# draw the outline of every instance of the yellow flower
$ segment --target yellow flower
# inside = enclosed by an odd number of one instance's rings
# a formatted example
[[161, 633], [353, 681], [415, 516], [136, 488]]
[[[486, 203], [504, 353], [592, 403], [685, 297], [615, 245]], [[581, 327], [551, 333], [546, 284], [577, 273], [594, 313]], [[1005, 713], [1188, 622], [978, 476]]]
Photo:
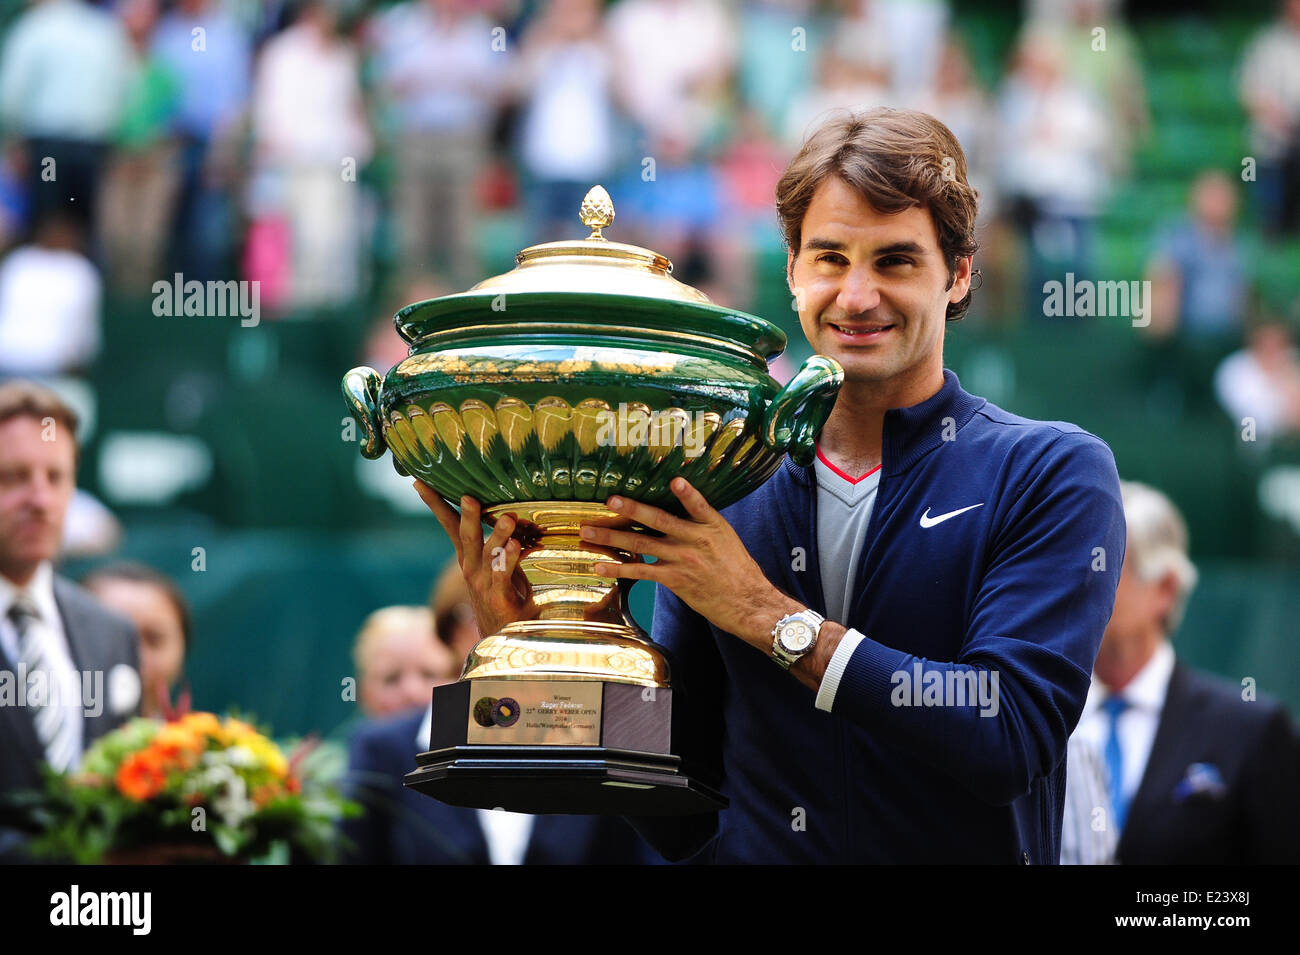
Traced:
[[265, 737], [259, 736], [255, 739], [246, 741], [244, 745], [253, 752], [259, 763], [275, 776], [283, 778], [288, 773], [288, 763], [278, 746]]
[[268, 769], [276, 776], [280, 778], [286, 777], [288, 773], [288, 762], [284, 756], [277, 750], [269, 754], [267, 761]]
[[227, 743], [248, 745], [252, 740], [265, 738], [253, 727], [247, 723], [229, 716], [225, 721], [223, 726]]

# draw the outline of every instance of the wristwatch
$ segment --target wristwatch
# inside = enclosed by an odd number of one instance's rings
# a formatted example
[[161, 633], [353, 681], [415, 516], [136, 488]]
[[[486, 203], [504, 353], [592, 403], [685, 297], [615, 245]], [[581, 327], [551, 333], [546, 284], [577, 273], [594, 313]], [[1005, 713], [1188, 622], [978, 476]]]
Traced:
[[773, 643], [771, 656], [776, 662], [787, 670], [800, 659], [812, 651], [815, 646], [820, 628], [826, 618], [810, 610], [805, 610], [782, 617], [772, 630]]

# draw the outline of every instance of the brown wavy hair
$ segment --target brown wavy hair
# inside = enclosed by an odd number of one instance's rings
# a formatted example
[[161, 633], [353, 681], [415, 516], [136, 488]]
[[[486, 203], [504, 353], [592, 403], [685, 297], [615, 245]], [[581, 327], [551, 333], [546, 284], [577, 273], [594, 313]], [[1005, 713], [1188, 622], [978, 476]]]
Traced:
[[80, 451], [77, 433], [79, 422], [76, 412], [54, 392], [47, 388], [27, 380], [14, 379], [0, 383], [0, 424], [20, 415], [30, 417], [41, 423], [50, 418], [64, 428], [72, 443], [75, 457], [79, 460]]
[[[978, 193], [968, 182], [965, 153], [953, 133], [940, 120], [920, 111], [881, 107], [865, 111], [835, 113], [810, 134], [779, 180], [776, 190], [776, 206], [785, 245], [797, 255], [800, 248], [802, 223], [817, 186], [828, 177], [837, 176], [857, 192], [877, 211], [888, 216], [918, 206], [928, 210], [936, 227], [940, 248], [949, 269], [949, 289], [954, 281], [958, 260], [976, 253], [975, 225], [978, 208]], [[972, 298], [969, 290], [961, 301], [947, 305], [947, 319], [954, 322], [965, 316]]]

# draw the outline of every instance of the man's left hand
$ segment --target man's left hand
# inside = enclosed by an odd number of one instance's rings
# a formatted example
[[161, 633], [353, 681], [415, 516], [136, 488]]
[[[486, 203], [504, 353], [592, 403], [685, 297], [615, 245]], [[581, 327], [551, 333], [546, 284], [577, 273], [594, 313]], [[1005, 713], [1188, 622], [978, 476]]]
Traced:
[[656, 558], [657, 563], [596, 564], [595, 571], [603, 576], [656, 581], [668, 588], [689, 606], [719, 628], [770, 654], [772, 642], [771, 629], [782, 616], [804, 608], [770, 583], [733, 528], [685, 479], [678, 477], [669, 486], [686, 509], [689, 519], [680, 518], [650, 505], [615, 496], [606, 501], [611, 510], [643, 526], [662, 533], [663, 537], [585, 525], [580, 532], [584, 540], [632, 553]]

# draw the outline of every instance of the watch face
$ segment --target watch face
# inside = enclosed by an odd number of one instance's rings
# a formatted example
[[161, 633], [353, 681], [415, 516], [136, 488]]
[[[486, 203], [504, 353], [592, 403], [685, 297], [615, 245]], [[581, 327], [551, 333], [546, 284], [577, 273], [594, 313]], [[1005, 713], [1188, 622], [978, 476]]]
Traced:
[[801, 622], [793, 622], [783, 627], [781, 633], [781, 643], [787, 652], [797, 653], [806, 649], [811, 642], [813, 635], [811, 628]]

